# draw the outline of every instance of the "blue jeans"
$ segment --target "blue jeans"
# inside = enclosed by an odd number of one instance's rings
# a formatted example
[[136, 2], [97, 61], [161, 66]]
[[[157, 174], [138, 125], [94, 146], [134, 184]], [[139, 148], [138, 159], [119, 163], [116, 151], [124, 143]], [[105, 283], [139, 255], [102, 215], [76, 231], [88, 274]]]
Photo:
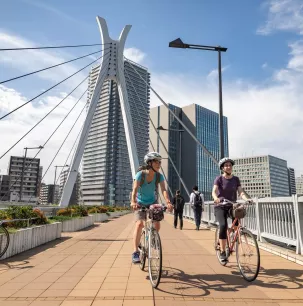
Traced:
[[195, 223], [197, 227], [200, 227], [201, 222], [202, 208], [202, 207], [200, 208], [193, 208], [194, 212]]

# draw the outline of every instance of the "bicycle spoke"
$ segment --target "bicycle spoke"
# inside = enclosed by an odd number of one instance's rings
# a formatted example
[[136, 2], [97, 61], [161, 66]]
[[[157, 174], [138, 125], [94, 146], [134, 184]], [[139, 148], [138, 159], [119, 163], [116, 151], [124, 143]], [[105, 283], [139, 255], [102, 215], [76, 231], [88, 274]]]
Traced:
[[161, 243], [159, 234], [156, 231], [152, 231], [150, 235], [150, 239], [151, 239], [149, 246], [149, 275], [152, 286], [155, 288], [157, 287], [160, 281], [162, 270], [162, 254]]
[[237, 259], [240, 270], [243, 276], [246, 280], [250, 281], [254, 280], [257, 276], [259, 270], [260, 262], [260, 256], [258, 246], [254, 236], [247, 230], [241, 230], [238, 238], [237, 249]]

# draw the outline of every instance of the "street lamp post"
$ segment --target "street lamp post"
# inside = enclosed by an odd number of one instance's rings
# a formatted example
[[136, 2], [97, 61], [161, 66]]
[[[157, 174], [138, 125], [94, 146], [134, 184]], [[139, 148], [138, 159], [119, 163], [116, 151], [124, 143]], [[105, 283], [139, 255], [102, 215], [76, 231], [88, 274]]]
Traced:
[[222, 78], [221, 57], [221, 52], [226, 52], [227, 48], [219, 46], [193, 45], [195, 44], [186, 44], [179, 38], [169, 43], [169, 47], [187, 49], [185, 48], [192, 49], [211, 51], [217, 51], [218, 53], [218, 67], [219, 89], [219, 132], [220, 154], [221, 160], [224, 156], [224, 143], [223, 122], [223, 114], [222, 93]]
[[24, 180], [24, 173], [25, 163], [27, 155], [27, 150], [34, 149], [40, 149], [40, 150], [44, 148], [44, 147], [40, 145], [39, 147], [25, 147], [24, 150], [25, 148], [25, 153], [22, 166], [21, 180], [20, 187], [20, 192], [19, 201], [22, 202], [22, 196]]
[[54, 166], [55, 168], [54, 182], [53, 193], [53, 202], [55, 202], [55, 194], [56, 178], [57, 168], [61, 168], [68, 167], [70, 166], [66, 164], [66, 165], [61, 166], [57, 165]]
[[[179, 170], [179, 174], [181, 178], [181, 166], [182, 150], [182, 139], [181, 135], [183, 135], [180, 133], [184, 132], [184, 130], [172, 129], [166, 129], [161, 126], [160, 125], [157, 129], [158, 133], [161, 129], [161, 131], [172, 131], [179, 132], [179, 164], [178, 166]], [[181, 190], [181, 180], [179, 177], [179, 190]]]

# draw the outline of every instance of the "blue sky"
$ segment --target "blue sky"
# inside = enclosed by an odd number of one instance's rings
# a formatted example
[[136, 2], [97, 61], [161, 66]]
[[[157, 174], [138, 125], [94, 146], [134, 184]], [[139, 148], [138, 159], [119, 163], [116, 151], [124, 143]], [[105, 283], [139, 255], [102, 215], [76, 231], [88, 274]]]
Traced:
[[[198, 44], [220, 45], [228, 47], [228, 52], [224, 54], [223, 61], [224, 65], [232, 65], [233, 69], [225, 73], [227, 78], [243, 77], [255, 80], [259, 80], [268, 77], [268, 73], [260, 68], [266, 62], [271, 68], [276, 68], [287, 62], [288, 47], [286, 41], [294, 39], [294, 33], [281, 33], [271, 36], [256, 35], [256, 30], [266, 19], [267, 11], [263, 1], [190, 1], [170, 0], [162, 1], [158, 0], [152, 1], [133, 0], [127, 1], [105, 1], [91, 0], [87, 2], [79, 1], [12, 0], [3, 2], [0, 14], [2, 28], [43, 45], [48, 44], [56, 45], [65, 44], [99, 43], [100, 38], [95, 19], [97, 14], [103, 17], [107, 20], [112, 37], [117, 37], [125, 24], [134, 25], [127, 41], [127, 47], [136, 47], [148, 54], [154, 68], [161, 72], [169, 71], [183, 72], [188, 71], [194, 74], [204, 74], [216, 66], [216, 54], [211, 52], [205, 52], [189, 50], [177, 50], [168, 48], [168, 42], [178, 37], [189, 43]], [[68, 51], [79, 55], [80, 50]], [[80, 51], [90, 50], [87, 48]]]
[[[100, 36], [95, 17], [98, 15], [106, 19], [112, 39], [117, 38], [125, 24], [133, 25], [126, 44], [133, 59], [148, 67], [152, 75], [152, 84], [168, 102], [180, 105], [197, 103], [217, 111], [217, 54], [212, 52], [168, 48], [168, 42], [179, 37], [186, 43], [213, 45], [221, 45], [229, 49], [221, 58], [224, 69], [223, 78], [224, 113], [229, 117], [230, 151], [234, 157], [255, 154], [271, 154], [288, 160], [289, 165], [297, 169], [298, 174], [303, 173], [298, 150], [303, 148], [303, 140], [301, 136], [292, 136], [297, 129], [303, 127], [298, 115], [302, 109], [300, 101], [303, 94], [300, 87], [303, 69], [302, 49], [303, 17], [300, 0], [252, 0], [248, 1], [238, 0], [231, 1], [207, 0], [202, 1], [190, 0], [153, 0], [106, 1], [102, 0], [79, 1], [11, 0], [1, 2], [0, 19], [0, 47], [32, 45], [34, 46], [100, 43]], [[0, 80], [11, 77], [98, 50], [99, 46], [53, 51], [44, 51], [45, 57], [31, 52], [19, 54], [5, 53], [0, 54]], [[2, 99], [0, 112], [5, 113], [11, 92], [20, 99], [28, 99], [61, 79], [92, 61], [91, 57], [70, 65], [66, 71], [56, 69], [52, 75], [48, 74], [32, 77], [5, 84], [6, 100]], [[49, 95], [33, 104], [33, 109], [24, 109], [24, 114], [32, 116], [27, 119], [28, 126], [43, 113], [41, 105], [49, 107], [65, 92], [69, 90], [87, 74], [83, 73], [79, 77], [54, 91]], [[12, 133], [18, 130], [16, 123], [20, 124], [20, 118], [14, 117], [1, 128], [12, 129]], [[12, 144], [15, 137], [9, 137], [8, 143]], [[0, 164], [1, 169], [6, 168], [5, 162]], [[152, 97], [152, 105], [159, 103]], [[38, 141], [34, 136], [27, 141]], [[15, 153], [23, 149], [21, 145]], [[284, 149], [280, 149], [284, 144], [288, 146]]]

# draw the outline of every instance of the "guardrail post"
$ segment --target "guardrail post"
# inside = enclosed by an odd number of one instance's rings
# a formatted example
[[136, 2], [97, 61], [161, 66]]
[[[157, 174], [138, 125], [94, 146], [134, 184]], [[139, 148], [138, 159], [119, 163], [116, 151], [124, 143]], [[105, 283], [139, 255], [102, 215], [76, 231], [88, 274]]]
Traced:
[[257, 240], [262, 242], [262, 238], [261, 234], [263, 231], [263, 215], [261, 207], [261, 203], [260, 205], [258, 198], [255, 198], [254, 201], [256, 204], [256, 216], [257, 234]]
[[303, 197], [300, 197], [299, 200], [297, 195], [293, 195], [292, 197], [293, 201], [295, 218], [296, 240], [296, 244], [297, 242], [296, 249], [296, 254], [303, 254], [303, 243], [302, 239], [303, 235], [303, 222], [301, 221], [300, 221], [303, 217]]
[[211, 208], [210, 203], [207, 203], [208, 209], [208, 227], [212, 226], [211, 225]]

